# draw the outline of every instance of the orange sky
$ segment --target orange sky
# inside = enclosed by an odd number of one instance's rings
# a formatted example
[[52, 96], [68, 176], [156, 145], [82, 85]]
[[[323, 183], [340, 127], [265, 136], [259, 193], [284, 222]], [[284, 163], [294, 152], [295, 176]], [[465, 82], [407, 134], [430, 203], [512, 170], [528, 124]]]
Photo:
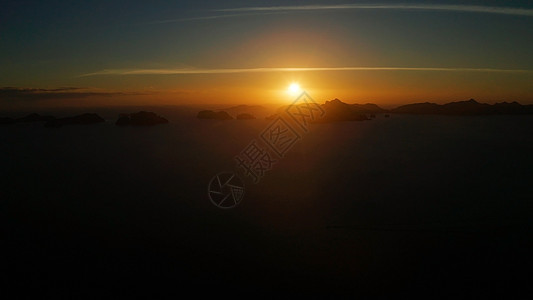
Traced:
[[336, 98], [351, 103], [375, 103], [388, 108], [407, 103], [428, 101], [442, 103], [473, 98], [481, 102], [515, 101], [533, 105], [533, 7], [496, 7], [479, 5], [417, 4], [345, 5], [301, 6], [290, 4], [268, 7], [252, 7], [244, 2], [236, 7], [203, 6], [196, 4], [171, 3], [159, 6], [124, 7], [118, 3], [110, 2], [98, 9], [91, 5], [57, 7], [44, 4], [28, 7], [14, 3], [2, 20], [4, 26], [0, 26], [0, 108], [67, 105], [76, 106], [227, 104], [276, 104], [289, 102], [293, 98], [285, 92], [290, 82], [296, 82], [319, 102]]
[[[323, 101], [338, 98], [347, 102], [360, 103], [371, 102], [386, 106], [392, 106], [413, 102], [428, 101], [440, 103], [473, 98], [483, 102], [495, 102], [519, 100], [525, 103], [533, 101], [533, 73], [457, 71], [402, 71], [329, 71], [216, 74], [160, 75], [125, 75], [119, 78], [125, 89], [129, 86], [136, 86], [136, 91], [147, 95], [129, 96], [124, 98], [138, 99], [139, 103], [146, 101], [168, 104], [193, 104], [197, 103], [236, 104], [283, 103], [292, 99], [291, 95], [287, 93], [287, 88], [292, 82], [296, 82], [318, 101]], [[109, 88], [116, 88], [114, 75], [103, 75], [110, 78]], [[157, 86], [142, 85], [147, 80], [157, 82]]]

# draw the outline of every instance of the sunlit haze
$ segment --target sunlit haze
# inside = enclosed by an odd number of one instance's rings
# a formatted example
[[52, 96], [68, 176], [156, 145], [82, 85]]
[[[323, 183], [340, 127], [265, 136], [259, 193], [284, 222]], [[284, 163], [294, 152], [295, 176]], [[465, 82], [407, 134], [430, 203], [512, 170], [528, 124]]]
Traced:
[[379, 3], [346, 2], [230, 1], [208, 1], [200, 3], [185, 1], [154, 2], [132, 1], [126, 5], [117, 1], [101, 1], [67, 5], [57, 3], [8, 1], [4, 3], [0, 15], [0, 51], [2, 107], [33, 106], [79, 105], [96, 106], [160, 104], [234, 104], [285, 103], [288, 97], [287, 85], [296, 81], [319, 101], [338, 98], [351, 103], [371, 102], [386, 106], [428, 101], [442, 103], [473, 98], [483, 102], [518, 101], [525, 104], [533, 102], [533, 7], [529, 1], [493, 1], [452, 4], [446, 1], [430, 4], [420, 1], [402, 3], [391, 1]]

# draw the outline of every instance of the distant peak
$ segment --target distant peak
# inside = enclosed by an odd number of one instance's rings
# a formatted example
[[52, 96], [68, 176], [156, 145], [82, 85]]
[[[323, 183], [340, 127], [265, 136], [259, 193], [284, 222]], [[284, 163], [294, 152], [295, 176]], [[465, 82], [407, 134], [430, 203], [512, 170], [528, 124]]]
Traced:
[[240, 104], [242, 105], [238, 105], [223, 109], [217, 109], [220, 110], [228, 110], [245, 109], [259, 109], [264, 107], [260, 105], [252, 105]]
[[337, 98], [334, 99], [329, 101], [326, 101], [326, 103], [338, 104], [343, 103], [344, 105], [344, 102], [343, 102]]

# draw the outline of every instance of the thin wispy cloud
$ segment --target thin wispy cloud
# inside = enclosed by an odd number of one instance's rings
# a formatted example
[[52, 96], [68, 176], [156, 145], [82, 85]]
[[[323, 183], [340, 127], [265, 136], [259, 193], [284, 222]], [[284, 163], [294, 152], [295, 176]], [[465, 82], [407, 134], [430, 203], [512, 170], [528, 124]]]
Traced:
[[212, 11], [226, 14], [175, 19], [159, 20], [143, 23], [144, 24], [159, 24], [192, 21], [244, 17], [246, 16], [271, 15], [284, 14], [293, 12], [304, 11], [344, 10], [392, 10], [415, 11], [445, 11], [456, 12], [479, 13], [497, 14], [523, 16], [533, 16], [533, 9], [526, 8], [508, 7], [473, 5], [457, 5], [435, 4], [340, 4], [336, 5], [308, 5], [286, 6], [269, 6], [247, 7], [232, 8], [211, 10]]
[[166, 69], [109, 69], [80, 75], [79, 77], [97, 76], [106, 75], [177, 75], [210, 74], [223, 74], [246, 73], [290, 72], [305, 72], [328, 71], [415, 71], [438, 72], [482, 72], [489, 73], [493, 72], [506, 73], [533, 73], [533, 70], [521, 69], [508, 69], [486, 68], [453, 68], [431, 67], [316, 67], [294, 68], [230, 68], [208, 69], [194, 69], [188, 68]]
[[341, 4], [337, 5], [310, 5], [288, 6], [254, 7], [244, 7], [213, 10], [219, 12], [264, 12], [283, 11], [287, 12], [294, 11], [306, 11], [329, 10], [345, 10], [349, 9], [370, 10], [382, 10], [433, 11], [447, 11], [496, 14], [527, 16], [533, 16], [533, 9], [523, 8], [489, 6], [475, 5], [457, 5], [435, 4]]
[[201, 20], [206, 20], [217, 19], [230, 18], [248, 16], [267, 15], [282, 14], [286, 14], [286, 11], [276, 11], [272, 12], [243, 12], [231, 14], [227, 14], [210, 16], [205, 16], [185, 18], [175, 19], [160, 20], [143, 23], [144, 24], [161, 24], [181, 22]]

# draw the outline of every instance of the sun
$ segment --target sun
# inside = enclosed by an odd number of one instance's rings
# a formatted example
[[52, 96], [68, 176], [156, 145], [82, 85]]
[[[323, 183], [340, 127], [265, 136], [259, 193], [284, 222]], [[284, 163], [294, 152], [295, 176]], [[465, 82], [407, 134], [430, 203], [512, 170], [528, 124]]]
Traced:
[[288, 88], [288, 93], [292, 95], [297, 95], [301, 90], [300, 85], [297, 83], [291, 83]]

